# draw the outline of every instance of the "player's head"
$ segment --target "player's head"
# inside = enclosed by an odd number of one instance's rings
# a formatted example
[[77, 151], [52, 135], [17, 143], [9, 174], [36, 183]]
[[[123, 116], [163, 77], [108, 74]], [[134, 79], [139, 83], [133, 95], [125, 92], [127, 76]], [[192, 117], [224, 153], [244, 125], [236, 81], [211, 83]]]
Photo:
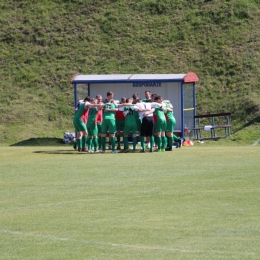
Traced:
[[84, 102], [88, 101], [89, 103], [91, 101], [91, 97], [87, 96], [84, 100]]
[[132, 100], [134, 99], [130, 98], [126, 98], [126, 103], [132, 103]]
[[102, 97], [99, 93], [97, 96], [96, 94], [96, 98], [98, 103], [102, 103]]
[[162, 103], [162, 99], [163, 100], [161, 96], [156, 96], [154, 99], [155, 102]]
[[140, 98], [139, 97], [137, 93], [134, 93], [132, 96], [133, 100], [136, 101], [136, 99]]
[[120, 102], [122, 103], [120, 104], [126, 103], [126, 98], [124, 97], [122, 97]]
[[96, 98], [92, 98], [91, 100], [91, 104], [97, 104], [97, 99]]
[[151, 97], [153, 103], [155, 101], [155, 97], [159, 95], [156, 94], [152, 94]]
[[114, 95], [114, 93], [110, 91], [108, 92], [107, 93], [107, 98], [108, 100], [112, 100]]
[[145, 97], [147, 100], [151, 99], [151, 92], [147, 90], [146, 92], [145, 90]]

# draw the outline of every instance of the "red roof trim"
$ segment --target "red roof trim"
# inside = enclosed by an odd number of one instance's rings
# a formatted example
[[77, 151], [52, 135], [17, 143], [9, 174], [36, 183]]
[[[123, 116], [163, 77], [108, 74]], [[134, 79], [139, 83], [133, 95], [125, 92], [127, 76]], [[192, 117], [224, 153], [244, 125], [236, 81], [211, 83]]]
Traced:
[[188, 72], [184, 78], [184, 83], [191, 83], [198, 82], [199, 80], [198, 76], [193, 72], [189, 72], [189, 74]]
[[78, 73], [76, 74], [71, 78], [70, 83], [72, 84], [73, 81], [76, 77], [77, 76], [82, 74]]

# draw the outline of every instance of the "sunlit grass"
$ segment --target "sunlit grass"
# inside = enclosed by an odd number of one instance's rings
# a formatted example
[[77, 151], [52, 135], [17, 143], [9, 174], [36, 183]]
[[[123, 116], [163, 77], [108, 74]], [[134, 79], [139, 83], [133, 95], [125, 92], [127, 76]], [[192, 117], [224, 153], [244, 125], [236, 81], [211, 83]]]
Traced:
[[70, 146], [42, 147], [0, 147], [0, 179], [0, 259], [211, 259], [258, 259], [260, 254], [259, 239], [260, 232], [259, 217], [260, 213], [259, 202], [259, 146], [221, 146], [211, 147], [195, 145], [194, 147], [185, 147], [169, 152], [153, 154], [147, 153], [143, 154], [135, 153], [114, 155], [109, 153], [95, 155], [76, 153]]

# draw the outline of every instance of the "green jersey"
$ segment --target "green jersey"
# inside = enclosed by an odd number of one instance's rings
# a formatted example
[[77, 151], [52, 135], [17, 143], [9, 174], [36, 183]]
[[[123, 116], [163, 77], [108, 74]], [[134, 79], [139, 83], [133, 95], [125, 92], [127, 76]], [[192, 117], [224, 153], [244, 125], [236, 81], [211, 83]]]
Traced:
[[87, 124], [90, 124], [95, 122], [96, 120], [96, 116], [99, 110], [97, 109], [99, 108], [91, 108], [90, 110], [89, 108], [88, 119]]
[[79, 107], [77, 111], [75, 112], [74, 119], [80, 119], [84, 112], [85, 108], [85, 102], [81, 102]]
[[107, 109], [111, 109], [109, 108], [114, 109], [116, 108], [116, 105], [114, 104], [108, 103], [110, 104], [109, 106], [105, 106], [103, 112], [104, 112], [103, 115], [103, 119], [115, 120], [115, 111], [104, 111]]
[[139, 113], [136, 111], [134, 106], [126, 106], [128, 107], [124, 107], [124, 114], [126, 115], [125, 118], [125, 126], [136, 126], [136, 116], [134, 112], [135, 112]]
[[[166, 114], [166, 121], [174, 119], [173, 118], [173, 112], [172, 111], [168, 111], [164, 114]], [[170, 108], [171, 106], [167, 103], [165, 103], [166, 108]]]
[[142, 98], [142, 102], [148, 103], [146, 102], [152, 102], [152, 100], [150, 99], [145, 99], [147, 98], [143, 99]]
[[151, 106], [155, 108], [153, 109], [155, 109], [153, 115], [154, 113], [154, 121], [156, 124], [159, 120], [161, 122], [166, 121], [165, 116], [160, 104], [156, 105], [151, 104], [153, 105]]

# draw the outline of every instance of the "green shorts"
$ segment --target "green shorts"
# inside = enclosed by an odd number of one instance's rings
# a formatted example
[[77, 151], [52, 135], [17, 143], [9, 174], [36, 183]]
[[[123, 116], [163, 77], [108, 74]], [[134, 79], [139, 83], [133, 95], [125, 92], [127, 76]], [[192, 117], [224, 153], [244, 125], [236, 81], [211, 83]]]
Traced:
[[159, 121], [155, 123], [154, 124], [154, 132], [162, 132], [166, 131], [166, 121]]
[[132, 131], [132, 135], [136, 135], [137, 133], [137, 126], [135, 125], [131, 126], [125, 126], [124, 131], [124, 135], [129, 135]]
[[75, 129], [75, 131], [78, 132], [86, 131], [87, 129], [85, 124], [82, 119], [75, 119], [74, 117], [73, 122]]
[[137, 131], [140, 132], [141, 130], [142, 119], [139, 117], [136, 121], [137, 127]]
[[106, 134], [107, 132], [107, 131], [111, 134], [115, 134], [116, 132], [116, 124], [114, 119], [110, 120], [112, 119], [103, 119], [102, 126], [102, 134]]
[[121, 132], [124, 128], [125, 124], [125, 120], [116, 120], [116, 130], [119, 131], [120, 130]]
[[88, 123], [87, 126], [88, 136], [98, 136], [98, 127], [96, 123], [94, 122], [90, 122], [92, 123]]
[[176, 122], [175, 118], [170, 118], [168, 122], [166, 122], [166, 132], [173, 132], [176, 124]]

